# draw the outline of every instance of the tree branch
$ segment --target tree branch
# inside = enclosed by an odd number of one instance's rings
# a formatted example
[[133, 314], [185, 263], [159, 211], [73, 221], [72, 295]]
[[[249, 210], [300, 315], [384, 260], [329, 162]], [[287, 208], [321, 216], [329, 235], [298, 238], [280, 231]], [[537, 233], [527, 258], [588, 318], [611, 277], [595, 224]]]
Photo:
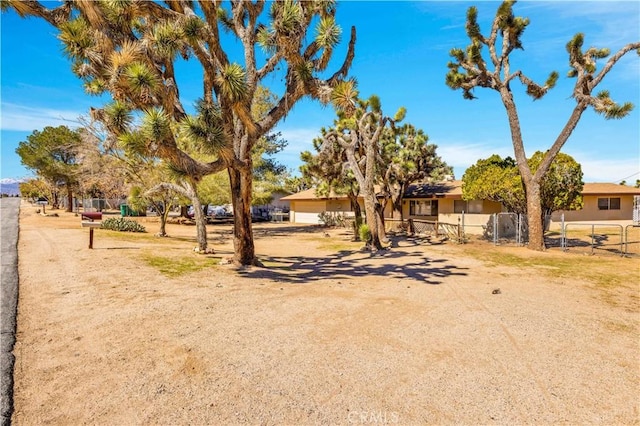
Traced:
[[601, 82], [604, 77], [611, 69], [625, 54], [632, 50], [636, 50], [640, 49], [640, 42], [636, 42], [628, 44], [622, 48], [611, 57], [609, 59], [602, 70], [598, 73], [596, 77], [588, 84], [591, 91]]

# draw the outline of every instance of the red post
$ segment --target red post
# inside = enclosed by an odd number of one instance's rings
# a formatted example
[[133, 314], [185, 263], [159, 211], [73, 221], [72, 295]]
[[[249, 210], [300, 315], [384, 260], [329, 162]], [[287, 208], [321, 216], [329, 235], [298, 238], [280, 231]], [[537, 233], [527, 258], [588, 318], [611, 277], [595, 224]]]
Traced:
[[92, 227], [90, 228], [89, 243], [89, 249], [92, 249], [93, 247], [93, 246], [94, 228]]

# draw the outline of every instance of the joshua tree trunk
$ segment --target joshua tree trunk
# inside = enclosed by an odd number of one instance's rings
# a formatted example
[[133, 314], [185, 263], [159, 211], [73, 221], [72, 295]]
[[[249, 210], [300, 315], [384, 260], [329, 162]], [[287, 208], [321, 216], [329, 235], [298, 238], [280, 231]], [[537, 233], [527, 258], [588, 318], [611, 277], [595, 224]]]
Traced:
[[196, 223], [198, 250], [199, 252], [206, 253], [208, 246], [207, 242], [206, 225], [206, 218], [203, 212], [202, 206], [197, 196], [193, 196], [191, 201], [192, 201], [194, 209], [194, 218]]
[[529, 239], [528, 248], [533, 250], [542, 251], [545, 249], [544, 237], [543, 214], [540, 199], [540, 183], [530, 178], [529, 182], [525, 182], [527, 209], [527, 217], [529, 229]]
[[233, 239], [235, 252], [234, 261], [242, 265], [260, 265], [255, 256], [255, 251], [253, 241], [251, 207], [252, 177], [250, 166], [246, 169], [228, 169], [230, 183], [234, 222], [234, 235]]
[[362, 210], [360, 205], [358, 201], [358, 196], [350, 193], [349, 192], [348, 197], [350, 201], [351, 207], [354, 213], [354, 237], [353, 241], [360, 241], [359, 230], [362, 223], [363, 223], [362, 218]]
[[[172, 190], [188, 198], [192, 203], [194, 210], [194, 218], [196, 222], [196, 237], [198, 245], [197, 251], [202, 252], [206, 252], [208, 248], [206, 229], [206, 217], [203, 211], [202, 205], [198, 197], [197, 188], [197, 183], [189, 179], [184, 179], [180, 184], [170, 183], [162, 183], [147, 192], [152, 193], [162, 190]], [[171, 204], [164, 202], [162, 206], [161, 225], [159, 234], [166, 237], [165, 228], [166, 221], [168, 217]], [[182, 217], [188, 217], [185, 206], [180, 206]]]
[[[365, 213], [365, 218], [371, 234], [371, 248], [378, 250], [383, 249], [380, 237], [381, 233], [380, 226], [379, 207], [379, 203], [376, 198], [373, 181], [374, 175], [374, 171], [375, 148], [371, 142], [367, 148], [368, 153], [367, 157], [366, 174], [363, 174], [355, 157], [353, 145], [346, 150], [347, 158], [350, 166], [361, 189], [364, 201]], [[382, 227], [382, 234], [384, 239], [384, 227]]]
[[159, 215], [160, 222], [159, 233], [158, 231], [158, 236], [162, 237], [166, 237], [167, 236], [166, 229], [166, 224], [169, 214], [169, 205], [166, 203], [159, 203], [156, 208], [161, 208], [161, 211]]
[[405, 184], [397, 184], [399, 185], [394, 185], [390, 187], [392, 207], [392, 217], [395, 219], [399, 218], [402, 222], [404, 220], [402, 207], [403, 195], [405, 191]]
[[73, 192], [69, 184], [67, 184], [67, 198], [68, 202], [67, 205], [66, 212], [72, 212], [73, 210]]
[[380, 223], [378, 211], [378, 208], [376, 207], [375, 194], [368, 194], [367, 191], [363, 191], [366, 221], [371, 234], [371, 240], [370, 244], [372, 249], [379, 250], [383, 248], [380, 237], [380, 231], [379, 227]]
[[379, 203], [378, 201], [376, 204], [376, 210], [378, 214], [377, 216], [378, 224], [379, 234], [381, 241], [385, 242], [389, 242], [386, 233], [385, 220], [384, 215], [384, 211], [386, 203], [386, 200], [384, 205]]

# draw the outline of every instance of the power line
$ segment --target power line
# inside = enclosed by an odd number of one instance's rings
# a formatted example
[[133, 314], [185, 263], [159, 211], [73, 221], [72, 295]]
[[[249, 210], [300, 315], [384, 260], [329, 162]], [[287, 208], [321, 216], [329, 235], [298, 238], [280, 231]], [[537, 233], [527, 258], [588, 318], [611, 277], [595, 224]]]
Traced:
[[640, 171], [637, 172], [631, 175], [624, 178], [620, 179], [615, 182], [618, 182], [625, 181], [627, 179], [640, 174]]

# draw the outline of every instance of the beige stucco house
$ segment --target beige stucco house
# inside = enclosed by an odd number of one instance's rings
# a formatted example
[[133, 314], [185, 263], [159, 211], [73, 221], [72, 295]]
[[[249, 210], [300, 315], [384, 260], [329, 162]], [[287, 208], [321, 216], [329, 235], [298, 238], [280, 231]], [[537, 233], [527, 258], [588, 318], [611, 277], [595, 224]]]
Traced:
[[[402, 215], [405, 220], [409, 218], [443, 222], [453, 224], [463, 224], [465, 233], [470, 234], [482, 234], [491, 220], [491, 214], [506, 212], [500, 203], [484, 200], [466, 201], [462, 199], [462, 181], [454, 180], [433, 184], [418, 183], [410, 185], [405, 192], [402, 208]], [[564, 212], [565, 221], [583, 221], [632, 220], [634, 201], [634, 196], [640, 196], [640, 189], [611, 183], [585, 183], [583, 190], [584, 209], [576, 211], [558, 211], [552, 217], [552, 221], [558, 222]], [[316, 195], [314, 188], [282, 198], [290, 203], [290, 222], [321, 224], [319, 215], [324, 212], [343, 215], [347, 217], [354, 216], [347, 196], [333, 194], [325, 197]], [[388, 204], [385, 209], [385, 217], [392, 219], [401, 219], [394, 216], [391, 208]]]
[[313, 188], [281, 198], [280, 201], [289, 202], [289, 220], [294, 223], [309, 224], [318, 224], [322, 223], [319, 215], [323, 212], [337, 214], [341, 214], [348, 217], [353, 215], [349, 199], [344, 195], [338, 195], [332, 192], [327, 196], [318, 196]]
[[[402, 214], [404, 219], [411, 219], [438, 221], [457, 224], [459, 219], [464, 220], [465, 226], [478, 226], [478, 233], [482, 232], [482, 226], [487, 223], [491, 214], [502, 211], [502, 206], [498, 203], [484, 200], [468, 201], [462, 200], [462, 181], [448, 181], [435, 184], [413, 184], [408, 187], [403, 201]], [[332, 193], [327, 196], [318, 196], [313, 188], [282, 198], [290, 203], [290, 221], [297, 223], [320, 224], [320, 213], [341, 214], [347, 217], [354, 216], [347, 196]], [[390, 203], [385, 208], [385, 217], [392, 219], [401, 219], [394, 216]], [[362, 200], [359, 201], [364, 212]]]
[[453, 224], [464, 224], [466, 233], [476, 233], [480, 234], [484, 231], [483, 227], [488, 223], [492, 214], [499, 213], [504, 210], [500, 203], [486, 200], [476, 200], [466, 201], [462, 199], [462, 180], [452, 180], [434, 184], [415, 183], [409, 186], [405, 192], [403, 203], [403, 218], [419, 219], [443, 222]]
[[562, 215], [564, 214], [564, 220], [568, 222], [581, 221], [587, 222], [606, 221], [630, 221], [633, 219], [634, 197], [640, 197], [640, 188], [636, 188], [624, 185], [609, 183], [585, 183], [582, 190], [583, 202], [583, 207], [581, 210], [569, 211], [558, 211], [553, 213], [552, 217], [552, 221], [556, 222], [561, 220]]

